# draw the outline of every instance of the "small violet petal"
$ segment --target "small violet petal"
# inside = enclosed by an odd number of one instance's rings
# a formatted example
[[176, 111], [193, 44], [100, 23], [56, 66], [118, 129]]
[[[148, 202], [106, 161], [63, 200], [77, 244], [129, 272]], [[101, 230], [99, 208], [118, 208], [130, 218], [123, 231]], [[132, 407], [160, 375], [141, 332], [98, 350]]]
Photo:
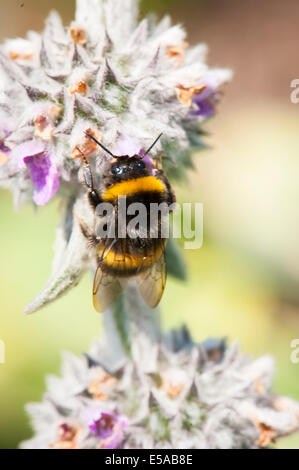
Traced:
[[214, 114], [215, 110], [213, 104], [217, 97], [218, 89], [221, 84], [221, 79], [219, 75], [211, 71], [206, 73], [199, 82], [198, 85], [206, 85], [206, 87], [200, 94], [194, 95], [192, 99], [193, 107], [190, 111], [190, 114], [194, 116], [202, 116], [206, 118]]
[[11, 151], [9, 148], [9, 147], [6, 146], [4, 142], [0, 139], [0, 152], [2, 152], [6, 154], [7, 155], [9, 155]]
[[211, 100], [207, 99], [205, 100], [200, 102], [196, 102], [196, 108], [193, 108], [190, 112], [191, 115], [195, 116], [199, 116], [199, 115], [204, 117], [207, 118], [213, 115], [215, 111], [215, 109]]
[[59, 175], [56, 167], [50, 156], [49, 152], [46, 149], [45, 142], [35, 141], [32, 140], [24, 143], [16, 147], [12, 152], [12, 157], [14, 158], [17, 169], [22, 170], [26, 164], [29, 168], [30, 174], [35, 188], [33, 198], [37, 205], [45, 205], [56, 193], [59, 187]]
[[123, 417], [119, 417], [119, 418], [115, 425], [113, 429], [113, 433], [108, 437], [105, 439], [100, 443], [100, 447], [103, 449], [114, 449], [119, 448], [124, 438], [123, 431], [124, 428], [127, 427], [128, 423], [127, 419]]
[[152, 172], [153, 168], [153, 162], [152, 158], [148, 155], [145, 155], [143, 158], [143, 160], [149, 170]]
[[25, 168], [25, 158], [28, 157], [40, 154], [46, 151], [46, 146], [44, 142], [40, 141], [31, 140], [23, 143], [14, 148], [11, 153], [11, 158], [14, 159], [15, 164], [17, 170], [21, 170]]
[[59, 187], [59, 175], [54, 164], [52, 162], [48, 154], [44, 153], [33, 156], [24, 158], [25, 163], [29, 166], [31, 177], [33, 181], [35, 188], [33, 198], [37, 205], [45, 205], [56, 193]]
[[113, 449], [118, 447], [121, 443], [123, 439], [123, 429], [128, 425], [128, 421], [124, 416], [111, 413], [94, 407], [89, 409], [85, 411], [84, 416], [84, 420], [92, 433], [97, 436], [101, 439], [100, 446], [102, 448], [109, 449]]
[[117, 142], [113, 150], [113, 154], [117, 156], [130, 156], [139, 155], [142, 150], [142, 148], [140, 144], [136, 139], [129, 137], [120, 137]]

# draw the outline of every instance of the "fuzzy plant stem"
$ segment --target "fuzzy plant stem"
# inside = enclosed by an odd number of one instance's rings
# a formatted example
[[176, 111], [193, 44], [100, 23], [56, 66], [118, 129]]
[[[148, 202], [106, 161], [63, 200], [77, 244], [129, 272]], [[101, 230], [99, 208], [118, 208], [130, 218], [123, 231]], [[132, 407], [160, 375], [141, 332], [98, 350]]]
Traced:
[[161, 340], [160, 319], [160, 314], [159, 309], [152, 310], [147, 307], [140, 295], [136, 286], [132, 284], [128, 286], [125, 292], [117, 301], [113, 307], [104, 313], [104, 327], [107, 340], [112, 347], [121, 355], [125, 354], [135, 360], [139, 360], [142, 356], [142, 351], [158, 344]]

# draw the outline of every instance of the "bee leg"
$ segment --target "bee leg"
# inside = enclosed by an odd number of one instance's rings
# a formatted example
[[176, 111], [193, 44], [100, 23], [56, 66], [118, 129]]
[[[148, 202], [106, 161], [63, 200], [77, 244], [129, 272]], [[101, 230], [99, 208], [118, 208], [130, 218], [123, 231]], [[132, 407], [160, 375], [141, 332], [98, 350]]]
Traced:
[[84, 154], [78, 146], [77, 148], [80, 153], [81, 153], [83, 165], [83, 171], [84, 181], [86, 186], [88, 190], [87, 196], [90, 204], [94, 210], [95, 210], [98, 205], [102, 202], [102, 200], [99, 194], [95, 188], [94, 186], [92, 174], [90, 166], [87, 159]]
[[102, 263], [103, 259], [107, 256], [111, 249], [113, 247], [117, 240], [115, 239], [112, 240], [112, 242], [108, 239], [106, 239], [103, 252], [99, 260], [99, 263]]
[[92, 248], [97, 246], [99, 242], [99, 240], [95, 233], [90, 231], [86, 223], [77, 215], [75, 211], [73, 211], [73, 215], [77, 222], [83, 235], [88, 241], [88, 246]]

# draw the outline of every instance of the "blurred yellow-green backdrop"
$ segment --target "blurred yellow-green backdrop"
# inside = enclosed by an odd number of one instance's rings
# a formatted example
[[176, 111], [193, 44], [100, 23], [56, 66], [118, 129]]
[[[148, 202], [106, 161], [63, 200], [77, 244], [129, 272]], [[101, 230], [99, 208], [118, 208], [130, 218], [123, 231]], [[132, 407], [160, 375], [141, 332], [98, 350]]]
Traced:
[[[275, 391], [299, 399], [299, 366], [290, 362], [291, 340], [299, 337], [299, 212], [296, 204], [299, 199], [299, 106], [290, 102], [290, 80], [299, 77], [299, 35], [297, 21], [299, 14], [299, 1], [259, 0], [244, 1], [230, 0], [149, 0], [141, 2], [142, 14], [154, 9], [160, 15], [170, 13], [174, 20], [184, 24], [189, 32], [189, 42], [206, 41], [210, 47], [209, 64], [216, 66], [227, 66], [234, 70], [234, 80], [227, 88], [217, 116], [206, 124], [212, 149], [195, 156], [197, 172], [190, 174], [190, 185], [176, 188], [180, 201], [199, 201], [204, 203], [204, 245], [200, 250], [185, 252], [190, 277], [185, 285], [169, 278], [162, 304], [164, 327], [172, 327], [187, 323], [197, 341], [209, 336], [227, 336], [230, 341], [240, 340], [243, 350], [253, 355], [271, 353], [276, 361]], [[59, 372], [61, 351], [68, 350], [79, 353], [88, 347], [91, 338], [99, 334], [102, 320], [91, 306], [91, 279], [87, 274], [80, 285], [60, 300], [30, 317], [23, 316], [23, 308], [41, 289], [50, 272], [55, 226], [58, 220], [57, 202], [35, 212], [31, 207], [23, 207], [19, 213], [13, 212], [11, 196], [6, 191], [0, 191], [1, 226], [0, 263], [0, 339], [6, 343], [6, 363], [0, 365], [0, 448], [12, 448], [30, 435], [30, 427], [23, 408], [26, 402], [40, 399], [44, 388], [44, 375]], [[74, 1], [26, 0], [0, 1], [0, 39], [24, 35], [28, 29], [41, 30], [47, 13], [54, 8], [61, 13], [66, 24], [73, 18]], [[280, 441], [278, 447], [299, 447], [299, 434]]]

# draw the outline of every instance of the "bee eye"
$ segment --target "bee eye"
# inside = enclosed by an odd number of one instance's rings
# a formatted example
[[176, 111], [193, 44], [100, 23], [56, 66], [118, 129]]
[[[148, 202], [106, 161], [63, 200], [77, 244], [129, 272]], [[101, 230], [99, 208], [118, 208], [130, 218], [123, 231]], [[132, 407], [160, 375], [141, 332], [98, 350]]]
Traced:
[[136, 164], [136, 169], [140, 170], [144, 170], [146, 166], [143, 160], [139, 160]]
[[111, 170], [112, 172], [115, 176], [119, 176], [119, 175], [123, 174], [124, 170], [123, 166], [118, 165], [114, 165]]

